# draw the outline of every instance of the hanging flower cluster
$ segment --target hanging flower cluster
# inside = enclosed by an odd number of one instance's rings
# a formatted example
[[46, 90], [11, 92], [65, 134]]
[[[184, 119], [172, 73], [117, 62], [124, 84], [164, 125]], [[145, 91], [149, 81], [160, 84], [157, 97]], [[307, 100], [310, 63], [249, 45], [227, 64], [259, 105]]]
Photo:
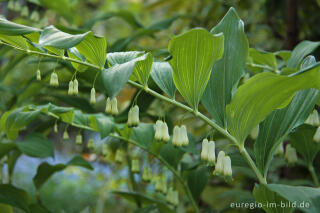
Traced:
[[41, 81], [41, 73], [40, 69], [38, 69], [36, 75], [36, 79], [39, 81]]
[[223, 176], [229, 178], [233, 177], [232, 176], [232, 173], [231, 160], [229, 156], [226, 156], [224, 151], [220, 151], [218, 154], [217, 161], [214, 172], [215, 175]]
[[167, 192], [167, 187], [166, 180], [164, 175], [159, 175], [161, 176], [156, 177], [155, 188], [155, 190], [164, 194], [168, 193]]
[[319, 117], [317, 110], [312, 110], [314, 111], [310, 114], [305, 122], [307, 124], [314, 126], [320, 126]]
[[288, 144], [286, 147], [285, 155], [285, 159], [288, 163], [290, 165], [294, 165], [298, 160], [298, 159], [297, 155], [296, 150], [295, 148], [290, 145], [292, 144]]
[[56, 72], [53, 72], [50, 77], [50, 83], [49, 81], [50, 86], [58, 87], [59, 85], [58, 76]]
[[182, 146], [188, 146], [189, 142], [188, 136], [187, 134], [187, 130], [185, 125], [180, 126], [182, 127], [176, 126], [174, 127], [173, 132], [173, 137], [172, 141], [173, 145], [177, 147]]
[[108, 114], [110, 114], [114, 116], [118, 114], [117, 100], [114, 96], [111, 100], [108, 96], [106, 103], [106, 105], [105, 112]]
[[168, 142], [170, 139], [170, 137], [167, 124], [165, 124], [167, 123], [160, 120], [157, 120], [156, 124], [155, 125], [155, 140], [159, 141]]
[[74, 80], [72, 82], [72, 80], [69, 82], [68, 95], [77, 95], [78, 93], [78, 80], [76, 79]]
[[215, 163], [215, 145], [214, 141], [209, 141], [206, 139], [205, 138], [202, 142], [201, 156], [200, 154], [201, 159], [207, 162], [208, 162], [209, 165], [214, 165]]
[[130, 109], [128, 115], [128, 121], [127, 123], [129, 127], [135, 127], [139, 125], [139, 109], [138, 105], [136, 105]]
[[173, 190], [173, 189], [174, 188], [170, 187], [167, 194], [166, 199], [167, 202], [175, 206], [177, 206], [179, 203], [179, 197], [178, 192], [177, 190]]

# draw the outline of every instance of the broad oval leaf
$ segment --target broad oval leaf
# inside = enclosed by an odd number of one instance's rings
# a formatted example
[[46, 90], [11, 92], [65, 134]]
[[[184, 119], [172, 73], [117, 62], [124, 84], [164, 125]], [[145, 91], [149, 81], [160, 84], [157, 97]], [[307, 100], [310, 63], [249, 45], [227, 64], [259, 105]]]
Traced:
[[244, 30], [244, 25], [235, 10], [232, 7], [218, 25], [211, 30], [211, 33], [223, 33], [224, 37], [224, 48], [223, 57], [213, 65], [211, 76], [203, 96], [202, 98], [202, 102], [204, 106], [219, 125], [226, 128], [226, 105], [230, 103], [234, 90], [237, 86], [240, 79], [244, 73], [245, 62], [248, 52], [248, 42]]
[[128, 51], [126, 52], [118, 52], [108, 53], [107, 56], [107, 60], [110, 65], [113, 66], [117, 64], [122, 64], [130, 61], [136, 58], [144, 52], [140, 51]]
[[30, 212], [28, 206], [31, 201], [31, 198], [29, 194], [25, 191], [21, 189], [17, 188], [12, 185], [8, 184], [0, 184], [0, 203], [4, 203], [21, 209], [29, 213]]
[[298, 67], [302, 61], [304, 57], [311, 53], [317, 48], [320, 46], [320, 42], [306, 41], [302, 41], [296, 46], [292, 52], [290, 57], [288, 61], [287, 60], [287, 65], [288, 67], [298, 69]]
[[43, 30], [35, 28], [26, 26], [24, 25], [17, 24], [13, 22], [6, 20], [8, 19], [0, 18], [0, 34], [7, 35], [23, 35], [35, 32], [40, 32]]
[[136, 63], [136, 66], [134, 72], [134, 76], [143, 86], [147, 86], [147, 84], [150, 74], [152, 66], [153, 61], [153, 57], [151, 53], [147, 53], [146, 59], [145, 60], [141, 60]]
[[170, 98], [174, 99], [175, 98], [176, 88], [173, 81], [172, 74], [172, 69], [169, 63], [167, 62], [155, 62], [152, 64], [151, 75], [152, 78], [162, 91], [167, 94]]
[[237, 139], [239, 143], [244, 143], [245, 139], [252, 129], [265, 119], [273, 110], [283, 108], [290, 103], [290, 101], [295, 93], [299, 90], [313, 88], [320, 88], [320, 74], [319, 76], [320, 69], [319, 62], [311, 67], [303, 70], [291, 76], [281, 76], [271, 73], [261, 73], [256, 75], [247, 81], [246, 83], [239, 87], [231, 103], [227, 107], [227, 113], [228, 129], [231, 134]]
[[215, 61], [222, 57], [223, 51], [224, 38], [222, 34], [213, 35], [204, 29], [196, 28], [177, 36], [170, 40], [168, 49], [172, 56], [170, 63], [173, 69], [173, 79], [176, 86], [180, 93], [191, 107], [196, 110], [198, 109], [198, 104], [202, 96], [210, 77], [212, 67]]

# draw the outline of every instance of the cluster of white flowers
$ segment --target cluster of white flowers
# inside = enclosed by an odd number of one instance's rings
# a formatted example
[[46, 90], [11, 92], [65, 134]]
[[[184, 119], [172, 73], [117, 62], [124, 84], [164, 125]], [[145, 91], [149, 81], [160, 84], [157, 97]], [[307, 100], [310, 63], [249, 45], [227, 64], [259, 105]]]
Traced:
[[77, 95], [78, 93], [78, 83], [77, 79], [73, 80], [72, 82], [72, 80], [69, 82], [68, 95]]
[[200, 154], [201, 159], [208, 162], [210, 166], [215, 164], [215, 158], [216, 160], [215, 153], [215, 145], [214, 141], [209, 141], [206, 139], [205, 138], [202, 142], [201, 156]]
[[287, 164], [294, 165], [298, 160], [298, 159], [297, 155], [296, 150], [295, 148], [290, 145], [292, 144], [288, 144], [286, 147], [285, 156], [285, 160], [289, 163]]
[[216, 175], [227, 177], [232, 177], [232, 173], [231, 160], [229, 156], [226, 156], [224, 151], [220, 151], [218, 154], [217, 161], [214, 172], [215, 176]]
[[136, 105], [130, 109], [128, 115], [128, 121], [127, 123], [129, 127], [134, 127], [138, 126], [139, 122], [139, 109], [138, 105]]
[[173, 132], [173, 136], [172, 143], [173, 145], [178, 147], [179, 146], [188, 146], [189, 142], [188, 136], [187, 134], [187, 130], [185, 125], [181, 125], [181, 127], [177, 126], [174, 127]]
[[111, 100], [108, 96], [106, 103], [105, 113], [106, 112], [108, 114], [114, 115], [114, 116], [118, 114], [118, 111], [117, 100], [114, 96]]
[[159, 141], [168, 142], [170, 139], [170, 137], [167, 124], [165, 124], [167, 123], [160, 120], [157, 120], [156, 124], [155, 125], [155, 140]]
[[54, 86], [55, 87], [59, 86], [58, 76], [57, 73], [53, 72], [50, 77], [50, 84], [49, 82], [50, 86]]

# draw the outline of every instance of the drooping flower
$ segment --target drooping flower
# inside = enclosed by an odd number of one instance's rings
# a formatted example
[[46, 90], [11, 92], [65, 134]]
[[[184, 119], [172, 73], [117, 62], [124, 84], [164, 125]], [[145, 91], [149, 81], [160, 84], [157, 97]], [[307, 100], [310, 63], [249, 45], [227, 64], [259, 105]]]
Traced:
[[229, 156], [225, 156], [223, 159], [223, 167], [224, 167], [223, 171], [223, 175], [226, 177], [232, 177], [232, 173], [231, 160]]
[[24, 17], [28, 17], [29, 15], [29, 8], [27, 6], [23, 6], [22, 10], [21, 11], [21, 16]]
[[72, 80], [69, 82], [68, 93], [68, 95], [73, 95], [74, 93], [74, 84]]
[[174, 188], [170, 187], [167, 194], [166, 199], [167, 202], [175, 206], [177, 206], [179, 203], [178, 191], [172, 189]]
[[139, 108], [136, 104], [134, 107], [129, 110], [128, 117], [128, 125], [129, 127], [133, 127], [138, 126], [139, 122]]
[[276, 149], [274, 155], [283, 155], [284, 153], [283, 143], [281, 142]]
[[108, 114], [112, 114], [111, 111], [112, 113], [111, 103], [111, 99], [108, 97], [106, 101], [106, 105], [105, 112]]
[[224, 167], [223, 163], [225, 155], [225, 152], [223, 151], [221, 151], [218, 153], [217, 162], [215, 166], [214, 174], [216, 175], [220, 175], [223, 176], [224, 172]]
[[67, 131], [65, 130], [63, 134], [63, 138], [64, 140], [68, 140], [69, 139], [69, 135]]
[[208, 154], [209, 150], [208, 147], [209, 143], [207, 139], [205, 139], [207, 138], [203, 139], [202, 144], [201, 152], [200, 156], [202, 160], [207, 161], [208, 161]]
[[55, 87], [59, 86], [58, 75], [54, 72], [53, 72], [50, 77], [50, 84], [49, 82], [50, 86], [55, 86]]
[[78, 81], [76, 78], [73, 82], [73, 94], [76, 95], [78, 94]]
[[37, 71], [36, 78], [39, 82], [41, 79], [41, 71], [38, 69]]
[[117, 101], [116, 97], [113, 97], [111, 101], [111, 114], [115, 116], [116, 115], [118, 114], [118, 110]]
[[90, 104], [95, 104], [96, 102], [96, 93], [95, 88], [93, 88], [91, 89], [90, 98]]
[[257, 125], [257, 126], [253, 128], [250, 134], [250, 135], [253, 140], [257, 139], [259, 132], [259, 125]]
[[172, 143], [174, 146], [180, 146], [181, 137], [180, 128], [179, 126], [174, 126], [173, 132], [173, 136]]
[[183, 124], [180, 128], [181, 134], [181, 138], [182, 136], [181, 141], [181, 145], [184, 146], [188, 146], [189, 142], [187, 131], [185, 124], [184, 126]]
[[215, 158], [216, 160], [215, 153], [215, 145], [214, 141], [209, 141], [208, 146], [208, 154], [207, 159], [209, 160], [207, 160], [210, 165], [214, 165], [215, 163]]
[[161, 129], [162, 127], [163, 121], [159, 120], [157, 120], [155, 126], [155, 140], [160, 141], [162, 140], [162, 133]]
[[288, 164], [292, 165], [296, 163], [298, 160], [298, 159], [297, 155], [296, 150], [295, 148], [290, 145], [292, 144], [288, 144], [286, 147], [285, 156], [285, 158], [288, 163]]

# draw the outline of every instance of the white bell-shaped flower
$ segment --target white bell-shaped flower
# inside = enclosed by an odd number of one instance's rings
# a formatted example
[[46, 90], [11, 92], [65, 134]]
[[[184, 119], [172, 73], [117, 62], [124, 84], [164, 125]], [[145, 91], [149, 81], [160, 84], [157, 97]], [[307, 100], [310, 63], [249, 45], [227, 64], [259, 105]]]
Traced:
[[68, 95], [73, 95], [74, 93], [74, 84], [72, 80], [69, 82], [68, 93]]
[[313, 119], [313, 125], [315, 126], [319, 126], [320, 124], [319, 120], [319, 116], [317, 110], [313, 110], [313, 114], [312, 112], [313, 116], [312, 115]]
[[288, 164], [292, 165], [296, 163], [298, 161], [297, 152], [296, 154], [296, 149], [291, 146], [289, 143], [286, 147], [285, 156], [285, 158], [288, 163]]
[[284, 153], [283, 143], [281, 142], [276, 149], [274, 155], [283, 155]]
[[69, 139], [69, 135], [67, 131], [65, 130], [63, 134], [63, 138], [64, 140], [68, 140]]
[[37, 71], [36, 78], [39, 82], [41, 79], [41, 71], [38, 69]]
[[151, 181], [152, 175], [152, 171], [150, 167], [144, 167], [143, 173], [142, 176], [142, 180], [146, 182], [147, 182]]
[[95, 104], [96, 102], [96, 93], [95, 88], [93, 88], [91, 89], [90, 98], [90, 104]]
[[162, 129], [163, 121], [159, 120], [157, 120], [155, 126], [155, 140], [160, 141], [162, 140], [162, 131], [161, 131]]
[[173, 135], [172, 144], [175, 146], [179, 146], [179, 145], [180, 141], [179, 143], [180, 131], [180, 127], [176, 126], [175, 125], [173, 131]]
[[318, 127], [313, 137], [313, 140], [317, 143], [319, 143], [320, 141], [320, 127]]
[[214, 141], [210, 141], [208, 144], [208, 150], [207, 155], [208, 153], [207, 160], [210, 165], [214, 165], [215, 163], [216, 156], [215, 155], [215, 145]]
[[209, 143], [207, 139], [205, 139], [207, 138], [203, 139], [202, 144], [201, 152], [200, 156], [202, 160], [207, 161], [208, 161], [208, 154], [209, 150], [208, 147]]
[[128, 117], [128, 125], [129, 127], [133, 127], [138, 126], [139, 122], [139, 108], [136, 104], [134, 107], [129, 110]]
[[111, 99], [108, 97], [106, 101], [106, 105], [105, 112], [108, 114], [112, 114], [111, 111], [112, 113], [111, 103]]
[[229, 156], [225, 156], [223, 159], [223, 175], [227, 177], [232, 177], [232, 173], [231, 160]]
[[167, 122], [163, 122], [161, 128], [162, 141], [167, 142], [171, 139], [170, 138], [168, 127], [166, 123]]
[[115, 116], [116, 115], [118, 114], [118, 110], [117, 101], [116, 97], [113, 97], [111, 101], [111, 114]]
[[217, 175], [223, 175], [224, 173], [224, 165], [223, 160], [224, 162], [225, 152], [223, 151], [221, 151], [218, 153], [217, 162], [215, 166], [214, 174]]
[[189, 142], [187, 131], [186, 127], [187, 126], [183, 125], [180, 127], [181, 135], [181, 145], [184, 146], [188, 146]]
[[73, 82], [73, 86], [74, 86], [73, 90], [73, 94], [76, 95], [78, 94], [78, 88], [79, 84], [77, 79], [76, 78]]
[[56, 82], [57, 75], [55, 75], [57, 74], [53, 72], [50, 76], [50, 83], [49, 81], [50, 86], [55, 86]]

